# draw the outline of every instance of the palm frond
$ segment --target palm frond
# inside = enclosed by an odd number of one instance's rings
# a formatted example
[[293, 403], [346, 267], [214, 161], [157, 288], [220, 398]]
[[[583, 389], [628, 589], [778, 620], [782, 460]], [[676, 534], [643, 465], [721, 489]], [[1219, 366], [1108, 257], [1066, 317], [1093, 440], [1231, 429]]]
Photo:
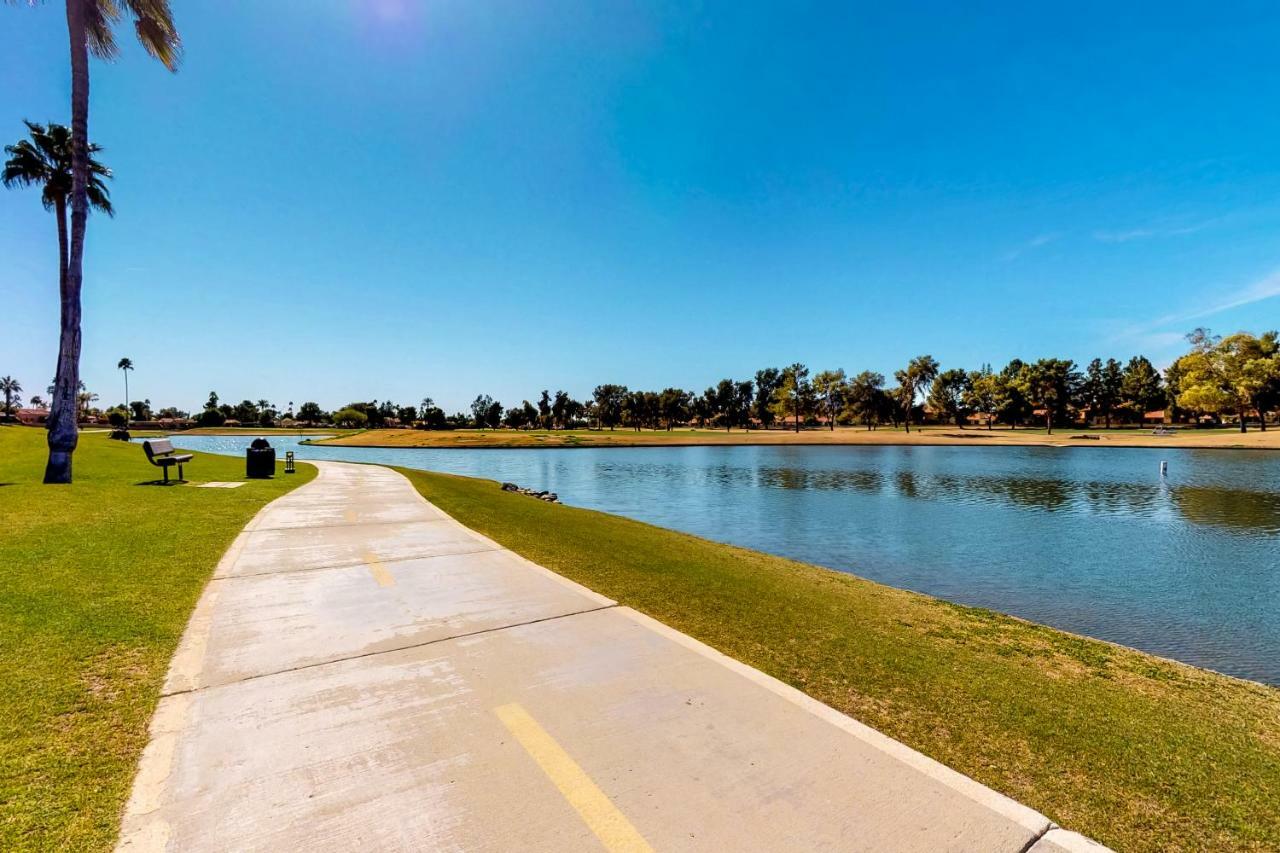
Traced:
[[135, 18], [135, 30], [138, 39], [147, 53], [161, 62], [171, 71], [176, 71], [182, 52], [181, 38], [175, 27], [169, 0], [122, 0]]

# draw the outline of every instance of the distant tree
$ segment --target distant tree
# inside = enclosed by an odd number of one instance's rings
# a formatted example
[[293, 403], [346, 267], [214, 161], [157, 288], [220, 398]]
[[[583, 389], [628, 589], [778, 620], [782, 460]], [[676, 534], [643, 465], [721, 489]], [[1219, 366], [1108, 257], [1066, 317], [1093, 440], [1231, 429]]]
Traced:
[[551, 426], [556, 428], [563, 429], [567, 428], [571, 399], [568, 393], [562, 390], [557, 390], [550, 406]]
[[596, 416], [601, 425], [613, 430], [621, 421], [623, 404], [628, 393], [626, 386], [612, 384], [598, 385], [593, 392], [593, 398]]
[[539, 424], [539, 412], [528, 400], [524, 400], [522, 406], [522, 419], [526, 426], [532, 427]]
[[846, 406], [850, 417], [855, 421], [861, 421], [869, 431], [878, 422], [883, 407], [882, 403], [884, 379], [883, 375], [869, 371], [862, 371], [848, 383]]
[[23, 390], [19, 381], [10, 376], [0, 377], [0, 391], [4, 396], [4, 413], [7, 418], [11, 418], [16, 408], [21, 406], [20, 394]]
[[[117, 368], [122, 371], [124, 378], [125, 398], [126, 403], [129, 399], [128, 382], [128, 375], [134, 368], [132, 361], [128, 357], [119, 359]], [[127, 408], [125, 411], [125, 428], [128, 428], [129, 416], [129, 412]], [[144, 418], [138, 416], [139, 421]]]
[[903, 420], [907, 432], [910, 432], [912, 412], [921, 391], [930, 385], [939, 372], [939, 365], [931, 355], [921, 355], [911, 360], [906, 368], [895, 373], [895, 378], [899, 384], [900, 402], [903, 412]]
[[219, 396], [214, 390], [209, 393], [208, 399], [205, 405], [206, 409], [219, 409]]
[[813, 397], [813, 391], [809, 379], [809, 369], [803, 364], [797, 362], [783, 369], [781, 375], [776, 395], [779, 405], [777, 410], [785, 417], [788, 413], [794, 417], [794, 429], [798, 434], [803, 415], [807, 413]]
[[965, 398], [968, 391], [969, 379], [965, 371], [958, 369], [939, 372], [932, 381], [928, 398], [929, 405], [936, 412], [943, 424], [950, 420], [963, 429], [965, 410]]
[[1001, 376], [993, 372], [990, 364], [985, 364], [980, 370], [969, 372], [967, 386], [964, 393], [964, 405], [974, 412], [984, 416], [988, 430], [992, 430], [992, 423], [1003, 404], [1005, 389]]
[[218, 407], [206, 407], [196, 419], [198, 425], [204, 427], [219, 427], [223, 425], [227, 419], [225, 414]]
[[31, 407], [39, 409], [46, 408], [46, 402], [41, 396], [35, 395], [30, 400]]
[[523, 429], [527, 424], [523, 407], [513, 407], [506, 410], [501, 421], [503, 425], [513, 429]]
[[249, 400], [243, 400], [233, 407], [232, 417], [236, 420], [245, 425], [257, 423], [259, 416], [259, 410], [255, 403]]
[[433, 430], [440, 430], [449, 428], [449, 420], [444, 411], [437, 406], [431, 405], [420, 412], [420, 420], [422, 428]]
[[403, 425], [413, 426], [418, 417], [418, 411], [415, 406], [410, 405], [397, 408], [396, 416]]
[[837, 369], [819, 372], [813, 378], [812, 383], [814, 396], [822, 413], [828, 418], [830, 430], [834, 430], [837, 417], [846, 405], [846, 398], [848, 391], [844, 369]]
[[676, 423], [685, 423], [690, 417], [689, 407], [692, 395], [688, 392], [678, 388], [667, 388], [660, 392], [658, 406], [661, 419], [667, 431], [671, 431]]
[[126, 412], [126, 428], [128, 424], [127, 416], [131, 414], [134, 420], [150, 420], [152, 415], [150, 399], [139, 401], [131, 401]]
[[1146, 411], [1162, 406], [1166, 401], [1162, 388], [1161, 376], [1148, 359], [1140, 355], [1132, 357], [1123, 369], [1120, 383], [1119, 400], [1131, 410], [1137, 424], [1142, 425]]
[[1051, 435], [1054, 422], [1064, 418], [1078, 388], [1080, 378], [1073, 361], [1060, 359], [1041, 359], [1034, 364], [1024, 366], [1020, 379], [1020, 384], [1026, 397], [1031, 404], [1044, 410], [1046, 430]]
[[157, 414], [158, 419], [182, 419], [187, 418], [189, 413], [175, 407], [169, 406], [161, 409]]
[[1182, 390], [1178, 400], [1184, 407], [1215, 414], [1232, 412], [1238, 415], [1240, 431], [1247, 432], [1246, 421], [1250, 407], [1257, 411], [1261, 428], [1265, 430], [1265, 406], [1272, 388], [1280, 384], [1280, 357], [1275, 333], [1267, 333], [1260, 337], [1244, 332], [1221, 338], [1211, 336], [1206, 330], [1198, 329], [1189, 336], [1193, 351], [1178, 360], [1182, 373]]
[[548, 390], [544, 389], [541, 394], [538, 404], [539, 422], [541, 429], [548, 430], [553, 427], [553, 421], [554, 417], [551, 397]]
[[760, 423], [763, 428], [768, 429], [775, 420], [774, 407], [778, 390], [781, 382], [781, 371], [777, 368], [764, 368], [755, 373], [755, 397], [753, 403], [753, 410], [755, 417]]
[[999, 374], [999, 385], [1002, 393], [997, 417], [1015, 430], [1019, 423], [1023, 423], [1030, 414], [1032, 407], [1026, 397], [1021, 382], [1021, 377], [1026, 365], [1018, 358], [1011, 360]]
[[1110, 429], [1112, 413], [1121, 400], [1123, 384], [1123, 371], [1120, 364], [1114, 359], [1108, 359], [1105, 365], [1100, 358], [1095, 358], [1088, 365], [1081, 388], [1082, 401], [1090, 408], [1091, 413], [1101, 413], [1105, 420], [1105, 428]]
[[751, 412], [754, 396], [754, 383], [750, 380], [743, 380], [735, 383], [733, 409], [738, 423], [745, 429], [749, 428], [751, 417]]
[[321, 423], [325, 418], [325, 413], [318, 403], [311, 401], [303, 403], [299, 408], [297, 414], [297, 418], [302, 421], [309, 424]]
[[333, 425], [344, 428], [360, 428], [365, 427], [368, 423], [368, 415], [364, 412], [351, 407], [346, 407], [332, 414]]
[[475, 427], [481, 429], [485, 428], [488, 424], [489, 413], [494, 403], [493, 398], [488, 395], [481, 394], [477, 396], [470, 406], [473, 422]]

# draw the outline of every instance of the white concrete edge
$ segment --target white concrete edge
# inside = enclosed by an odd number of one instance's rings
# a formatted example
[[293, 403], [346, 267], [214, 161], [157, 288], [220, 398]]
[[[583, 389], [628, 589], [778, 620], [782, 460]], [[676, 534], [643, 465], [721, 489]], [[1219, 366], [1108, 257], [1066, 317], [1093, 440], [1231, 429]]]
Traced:
[[171, 660], [157, 705], [148, 726], [148, 742], [138, 759], [128, 799], [121, 813], [115, 850], [160, 850], [166, 847], [169, 835], [169, 824], [155, 815], [161, 804], [162, 791], [173, 766], [180, 734], [189, 724], [194, 708], [191, 697], [184, 692], [194, 689], [203, 666], [213, 612], [219, 592], [219, 585], [211, 582], [235, 562], [248, 541], [251, 533], [272, 506], [300, 490], [309, 488], [324, 476], [323, 469], [309, 483], [290, 491], [265, 504], [245, 526], [220, 558], [203, 589]]
[[624, 606], [616, 610], [633, 621], [664, 637], [725, 667], [916, 770], [1018, 824], [1034, 834], [1045, 834], [1054, 824], [1044, 815], [962, 774], [788, 685], [642, 613]]

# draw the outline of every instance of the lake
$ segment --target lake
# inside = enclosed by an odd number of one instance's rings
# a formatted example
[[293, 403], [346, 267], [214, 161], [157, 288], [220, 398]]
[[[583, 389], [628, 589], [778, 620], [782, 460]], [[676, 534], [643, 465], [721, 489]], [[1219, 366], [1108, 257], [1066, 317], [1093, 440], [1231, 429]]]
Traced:
[[[801, 560], [961, 603], [981, 606], [1250, 679], [1280, 685], [1280, 454], [1252, 451], [1026, 447], [713, 447], [440, 450], [301, 446], [297, 437], [269, 435], [277, 451], [295, 450], [298, 458], [374, 462], [502, 480], [556, 492], [566, 504], [610, 512], [715, 540]], [[175, 447], [240, 454], [251, 438], [173, 435]], [[1170, 463], [1167, 477], [1160, 477], [1160, 460]]]

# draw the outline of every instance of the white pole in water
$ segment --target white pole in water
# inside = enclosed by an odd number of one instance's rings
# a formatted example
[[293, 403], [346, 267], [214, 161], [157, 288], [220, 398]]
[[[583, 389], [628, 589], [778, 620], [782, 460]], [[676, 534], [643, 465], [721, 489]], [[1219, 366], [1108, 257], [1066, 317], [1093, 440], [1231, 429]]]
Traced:
[[1160, 464], [1160, 473], [1161, 477], [1166, 477], [1168, 470], [1168, 461], [1162, 460]]

